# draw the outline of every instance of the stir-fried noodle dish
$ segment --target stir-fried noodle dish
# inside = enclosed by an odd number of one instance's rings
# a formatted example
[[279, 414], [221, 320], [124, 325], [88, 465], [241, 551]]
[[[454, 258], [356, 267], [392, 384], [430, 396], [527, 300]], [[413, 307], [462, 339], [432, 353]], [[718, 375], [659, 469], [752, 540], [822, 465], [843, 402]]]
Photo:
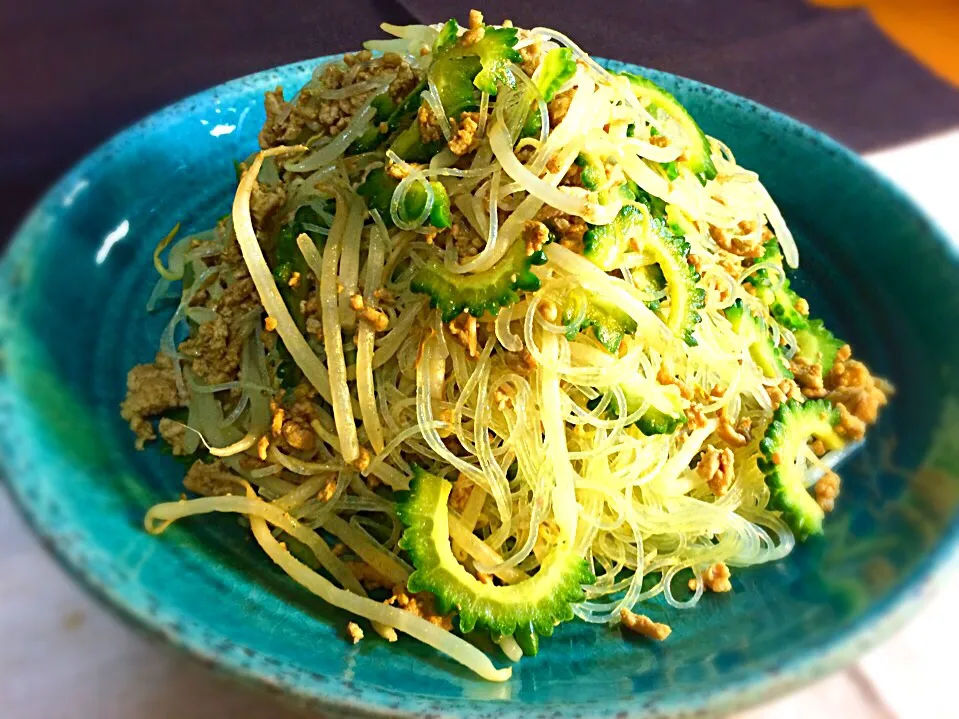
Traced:
[[800, 256], [782, 215], [754, 172], [738, 166], [729, 147], [706, 134], [674, 96], [644, 76], [608, 72], [557, 30], [488, 24], [473, 10], [467, 25], [382, 26], [391, 37], [321, 67], [287, 100], [281, 87], [267, 94], [259, 151], [240, 164], [232, 210], [212, 229], [180, 238], [176, 228], [155, 247], [158, 280], [147, 310], [175, 307], [153, 363], [132, 368], [122, 409], [140, 447], [159, 436], [165, 450], [186, 462], [185, 494], [148, 510], [145, 529], [158, 535], [175, 520], [215, 512], [235, 513], [278, 567], [319, 598], [354, 615], [343, 637], [356, 642], [371, 630], [390, 643], [405, 632], [493, 681], [510, 677], [506, 663], [537, 652], [559, 623], [572, 620], [625, 627], [650, 641], [666, 639], [672, 628], [642, 614], [650, 599], [684, 609], [733, 588], [737, 569], [783, 558], [798, 542], [819, 533], [841, 490], [833, 467], [861, 441], [890, 392], [815, 315], [787, 278]]

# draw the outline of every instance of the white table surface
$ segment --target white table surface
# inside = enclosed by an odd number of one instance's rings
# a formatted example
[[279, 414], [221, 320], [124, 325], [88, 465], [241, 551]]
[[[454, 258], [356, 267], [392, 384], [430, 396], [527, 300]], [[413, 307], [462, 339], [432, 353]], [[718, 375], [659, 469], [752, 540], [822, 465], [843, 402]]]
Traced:
[[[43, 551], [14, 510], [5, 492], [0, 491], [0, 719], [207, 719], [234, 718], [302, 719], [303, 714], [278, 705], [275, 700], [220, 678], [177, 653], [144, 640], [91, 601]], [[852, 667], [790, 696], [742, 715], [739, 719], [804, 719], [821, 716], [848, 719], [959, 717], [953, 700], [959, 642], [959, 576], [955, 576], [903, 629]], [[959, 241], [959, 191], [954, 169], [959, 165], [959, 135], [958, 131], [872, 155], [870, 161], [906, 189], [951, 235]]]

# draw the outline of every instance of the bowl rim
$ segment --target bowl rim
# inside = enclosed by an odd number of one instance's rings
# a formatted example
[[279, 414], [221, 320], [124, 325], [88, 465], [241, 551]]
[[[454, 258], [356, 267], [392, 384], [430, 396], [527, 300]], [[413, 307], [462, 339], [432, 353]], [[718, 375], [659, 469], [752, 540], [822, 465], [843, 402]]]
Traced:
[[[6, 486], [12, 502], [45, 549], [69, 575], [101, 604], [131, 627], [179, 649], [206, 666], [295, 703], [315, 709], [341, 711], [354, 716], [384, 717], [415, 716], [438, 709], [432, 700], [368, 686], [355, 686], [330, 695], [331, 683], [318, 683], [314, 674], [296, 668], [270, 672], [265, 662], [256, 665], [257, 650], [235, 647], [228, 637], [194, 623], [188, 615], [166, 621], [147, 606], [157, 599], [143, 590], [143, 600], [134, 605], [129, 595], [113, 590], [103, 571], [61, 534], [48, 531], [44, 522], [53, 505], [32, 500], [22, 477], [17, 476], [10, 458], [0, 454], [0, 482]], [[937, 544], [895, 588], [836, 636], [774, 667], [738, 678], [718, 689], [707, 688], [653, 705], [641, 701], [641, 694], [596, 706], [578, 705], [579, 716], [658, 717], [711, 716], [744, 709], [779, 696], [841, 668], [894, 632], [922, 603], [952, 565], [959, 564], [959, 517], [953, 519]], [[159, 109], [109, 137], [62, 174], [23, 217], [0, 261], [0, 299], [9, 292], [6, 279], [16, 257], [28, 253], [29, 227], [46, 212], [57, 208], [67, 188], [111, 153], [137, 137], [157, 121], [172, 120], [196, 104], [217, 96], [246, 93], [250, 84], [263, 85], [305, 71], [343, 55], [336, 53], [258, 71], [205, 89]], [[686, 77], [625, 62], [595, 57], [599, 63], [671, 80], [689, 89], [703, 89], [722, 102], [733, 102], [779, 126], [783, 132], [799, 134], [823, 147], [880, 186], [897, 204], [918, 220], [945, 249], [952, 264], [959, 270], [959, 246], [898, 187], [849, 148], [795, 118], [728, 91]], [[444, 700], [443, 716], [494, 715], [504, 718], [529, 719], [554, 714], [557, 704], [536, 706], [516, 701]], [[0, 426], [0, 437], [8, 432]]]

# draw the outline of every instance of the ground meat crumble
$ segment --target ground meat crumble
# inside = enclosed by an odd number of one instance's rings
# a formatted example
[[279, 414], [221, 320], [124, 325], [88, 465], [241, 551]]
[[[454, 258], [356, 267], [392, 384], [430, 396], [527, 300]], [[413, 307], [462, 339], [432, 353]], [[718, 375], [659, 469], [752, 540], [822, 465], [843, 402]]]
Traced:
[[304, 87], [290, 103], [285, 100], [282, 86], [266, 93], [265, 108], [267, 118], [259, 137], [261, 148], [265, 149], [280, 145], [302, 142], [312, 136], [332, 136], [344, 130], [358, 109], [372, 97], [372, 91], [340, 99], [323, 99], [317, 95], [321, 89], [332, 90], [367, 81], [388, 74], [396, 74], [387, 91], [395, 103], [404, 98], [414, 89], [418, 81], [416, 74], [407, 62], [396, 53], [387, 53], [375, 59], [368, 50], [353, 55], [345, 54], [343, 64], [332, 63], [322, 72], [320, 87]]
[[127, 377], [127, 396], [121, 404], [121, 417], [129, 423], [136, 436], [136, 448], [143, 449], [145, 442], [156, 438], [156, 432], [149, 418], [157, 416], [168, 410], [183, 406], [183, 402], [178, 393], [172, 360], [164, 354], [157, 354], [154, 363], [137, 365], [130, 370]]
[[623, 608], [621, 611], [620, 616], [623, 626], [630, 631], [650, 639], [657, 641], [664, 641], [671, 633], [671, 628], [668, 624], [654, 622], [645, 615], [636, 614], [627, 609]]

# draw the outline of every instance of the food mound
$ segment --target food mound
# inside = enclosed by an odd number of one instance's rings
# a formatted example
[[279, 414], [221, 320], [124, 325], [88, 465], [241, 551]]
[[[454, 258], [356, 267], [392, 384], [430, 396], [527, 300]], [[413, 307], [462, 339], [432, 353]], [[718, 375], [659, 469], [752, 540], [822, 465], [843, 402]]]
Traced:
[[287, 101], [282, 88], [268, 93], [259, 151], [241, 163], [232, 211], [212, 229], [178, 239], [176, 229], [160, 242], [153, 257], [159, 276], [148, 310], [176, 304], [154, 362], [131, 369], [122, 411], [141, 447], [159, 435], [166, 450], [189, 466], [184, 483], [191, 495], [150, 508], [145, 527], [157, 534], [178, 518], [213, 512], [237, 512], [267, 555], [303, 587], [355, 616], [346, 636], [358, 642], [369, 628], [390, 642], [407, 633], [493, 681], [508, 678], [474, 642], [483, 633], [513, 662], [538, 651], [539, 641], [568, 619], [623, 626], [656, 641], [672, 630], [641, 613], [644, 602], [691, 608], [707, 593], [731, 590], [731, 570], [781, 559], [800, 541], [819, 533], [841, 490], [833, 467], [861, 441], [892, 389], [853, 357], [789, 284], [799, 258], [794, 238], [756, 173], [738, 166], [728, 146], [706, 134], [677, 98], [645, 76], [609, 72], [556, 30], [489, 25], [473, 10], [467, 25], [383, 27], [392, 37], [322, 67]]

